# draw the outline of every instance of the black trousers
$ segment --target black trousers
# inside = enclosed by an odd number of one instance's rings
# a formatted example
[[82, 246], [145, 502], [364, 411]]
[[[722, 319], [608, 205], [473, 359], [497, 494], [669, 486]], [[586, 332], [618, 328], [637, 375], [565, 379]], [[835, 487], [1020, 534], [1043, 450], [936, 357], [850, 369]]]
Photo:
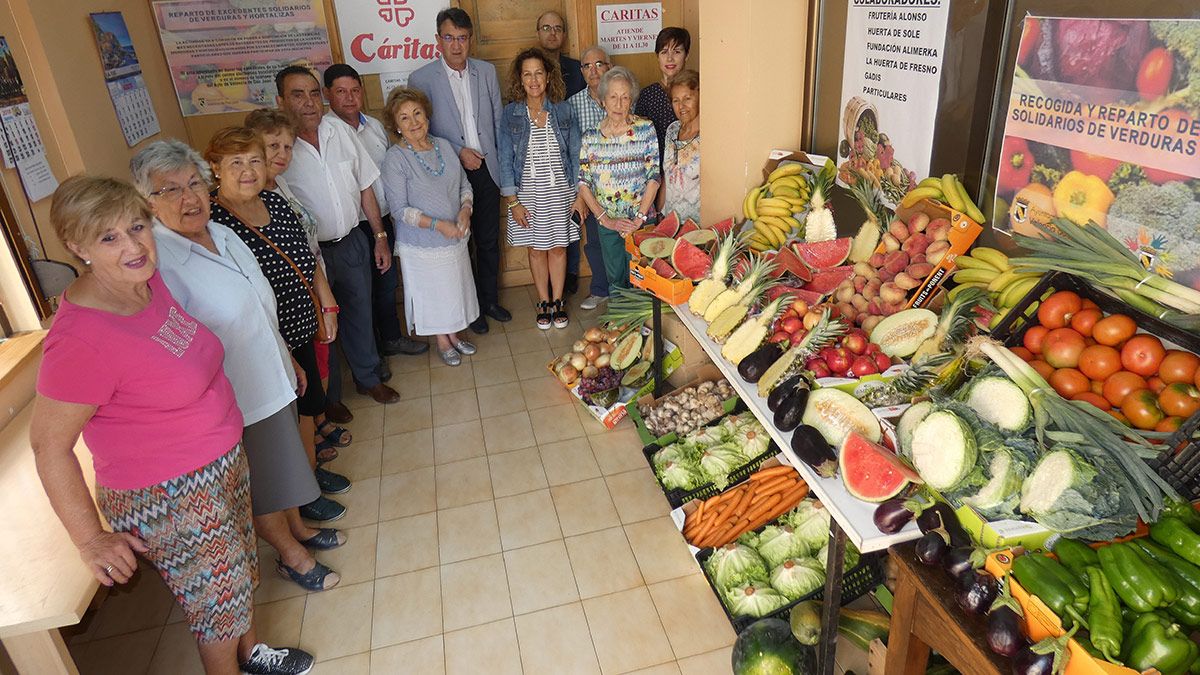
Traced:
[[[393, 263], [386, 272], [381, 272], [372, 265], [372, 296], [371, 300], [375, 334], [379, 343], [390, 342], [403, 337], [402, 329], [397, 310], [397, 293], [399, 282], [399, 262], [393, 257]], [[388, 251], [395, 251], [395, 229], [390, 214], [382, 217], [383, 228], [388, 237]], [[360, 221], [358, 226], [374, 245], [375, 237], [368, 221]]]
[[490, 305], [498, 303], [498, 284], [500, 265], [500, 190], [489, 174], [485, 160], [478, 169], [465, 171], [473, 191], [473, 211], [471, 219], [471, 235], [473, 271], [481, 311]]

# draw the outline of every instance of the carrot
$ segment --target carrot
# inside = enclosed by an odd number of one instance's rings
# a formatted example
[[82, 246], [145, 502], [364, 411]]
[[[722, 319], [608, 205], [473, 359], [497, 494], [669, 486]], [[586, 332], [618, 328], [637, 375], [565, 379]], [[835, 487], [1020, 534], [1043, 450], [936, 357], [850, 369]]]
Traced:
[[690, 542], [697, 547], [702, 547], [703, 542], [708, 539], [716, 523], [716, 519], [709, 519], [709, 521], [700, 525], [694, 535], [690, 538]]
[[809, 487], [806, 482], [801, 481], [797, 486], [783, 493], [781, 503], [787, 506], [787, 510], [794, 508], [798, 503], [808, 495], [809, 491]]
[[755, 481], [761, 481], [770, 478], [775, 477], [789, 473], [794, 473], [795, 469], [789, 465], [781, 465], [762, 469], [757, 471], [750, 476], [750, 480]]
[[735, 505], [732, 514], [735, 520], [740, 519], [758, 494], [758, 490], [754, 489], [747, 489], [741, 500]]
[[708, 507], [708, 501], [702, 501], [697, 509], [692, 513], [697, 519], [698, 521], [702, 519]]
[[773, 478], [769, 480], [758, 483], [758, 494], [764, 496], [776, 493], [796, 484], [795, 476], [785, 476], [777, 478]]
[[759, 500], [751, 506], [746, 516], [752, 522], [758, 519], [762, 514], [771, 512], [771, 510], [777, 507], [780, 502], [780, 495], [773, 495]]

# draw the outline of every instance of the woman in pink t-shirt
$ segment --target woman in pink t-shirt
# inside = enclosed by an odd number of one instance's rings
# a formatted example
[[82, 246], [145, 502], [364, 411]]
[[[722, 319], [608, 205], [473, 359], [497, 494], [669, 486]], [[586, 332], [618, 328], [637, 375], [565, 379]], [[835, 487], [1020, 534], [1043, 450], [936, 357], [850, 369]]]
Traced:
[[[179, 307], [158, 274], [149, 205], [131, 185], [107, 178], [75, 177], [63, 183], [52, 198], [51, 221], [61, 241], [89, 270], [66, 290], [45, 344], [30, 435], [38, 472], [52, 505], [91, 572], [106, 586], [127, 582], [137, 569], [136, 553], [153, 563], [184, 609], [207, 673], [303, 673], [312, 666], [313, 657], [297, 649], [276, 650], [256, 641], [251, 619], [253, 586], [257, 583], [256, 540], [250, 517], [248, 468], [240, 443], [242, 420], [231, 386], [222, 369], [223, 349], [219, 339]], [[96, 473], [96, 505], [114, 531], [104, 531], [73, 450], [81, 433], [93, 457]]]

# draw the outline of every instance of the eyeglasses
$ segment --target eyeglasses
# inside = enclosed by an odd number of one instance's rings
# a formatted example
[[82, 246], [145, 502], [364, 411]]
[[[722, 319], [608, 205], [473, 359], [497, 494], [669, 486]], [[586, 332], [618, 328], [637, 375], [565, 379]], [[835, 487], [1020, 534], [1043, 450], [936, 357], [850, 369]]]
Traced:
[[547, 25], [539, 26], [539, 31], [547, 33], [565, 33], [565, 29], [563, 26]]
[[606, 61], [596, 61], [592, 62], [582, 63], [581, 65], [583, 70], [591, 70], [611, 65]]
[[447, 34], [444, 34], [439, 37], [445, 42], [450, 43], [466, 44], [470, 39], [471, 35], [460, 35], [456, 36]]
[[173, 201], [181, 200], [185, 189], [190, 191], [197, 196], [207, 196], [208, 192], [208, 186], [202, 181], [198, 179], [194, 179], [185, 186], [171, 185], [149, 193], [149, 196], [163, 198]]

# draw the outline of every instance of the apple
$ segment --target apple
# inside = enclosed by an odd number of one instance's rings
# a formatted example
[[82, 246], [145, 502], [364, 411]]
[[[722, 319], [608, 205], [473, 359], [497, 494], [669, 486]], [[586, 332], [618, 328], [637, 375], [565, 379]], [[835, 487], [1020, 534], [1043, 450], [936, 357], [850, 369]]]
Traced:
[[771, 343], [778, 343], [789, 342], [791, 338], [791, 335], [785, 331], [779, 330], [772, 334], [768, 340]]
[[[878, 351], [873, 354], [877, 371], [881, 373], [887, 370], [892, 365], [890, 357], [883, 353]], [[873, 343], [872, 346], [876, 346]]]
[[806, 336], [808, 331], [802, 330], [790, 335], [790, 343], [794, 346], [800, 343]]
[[803, 329], [803, 322], [799, 317], [793, 316], [791, 317], [787, 317], [780, 322], [779, 329], [793, 335], [799, 332]]
[[818, 352], [817, 356], [828, 364], [835, 354], [836, 347], [830, 346], [826, 346]]
[[871, 357], [864, 354], [855, 356], [850, 367], [850, 372], [857, 377], [861, 377], [866, 375], [878, 373], [875, 360]]
[[832, 373], [827, 364], [823, 361], [816, 361], [809, 370], [811, 371], [816, 378], [829, 377]]
[[853, 354], [858, 355], [866, 354], [869, 342], [863, 334], [853, 333], [846, 336], [843, 341], [843, 346]]
[[848, 350], [839, 347], [833, 350], [833, 353], [825, 359], [831, 371], [838, 373], [844, 373], [849, 369], [850, 365], [851, 355]]

